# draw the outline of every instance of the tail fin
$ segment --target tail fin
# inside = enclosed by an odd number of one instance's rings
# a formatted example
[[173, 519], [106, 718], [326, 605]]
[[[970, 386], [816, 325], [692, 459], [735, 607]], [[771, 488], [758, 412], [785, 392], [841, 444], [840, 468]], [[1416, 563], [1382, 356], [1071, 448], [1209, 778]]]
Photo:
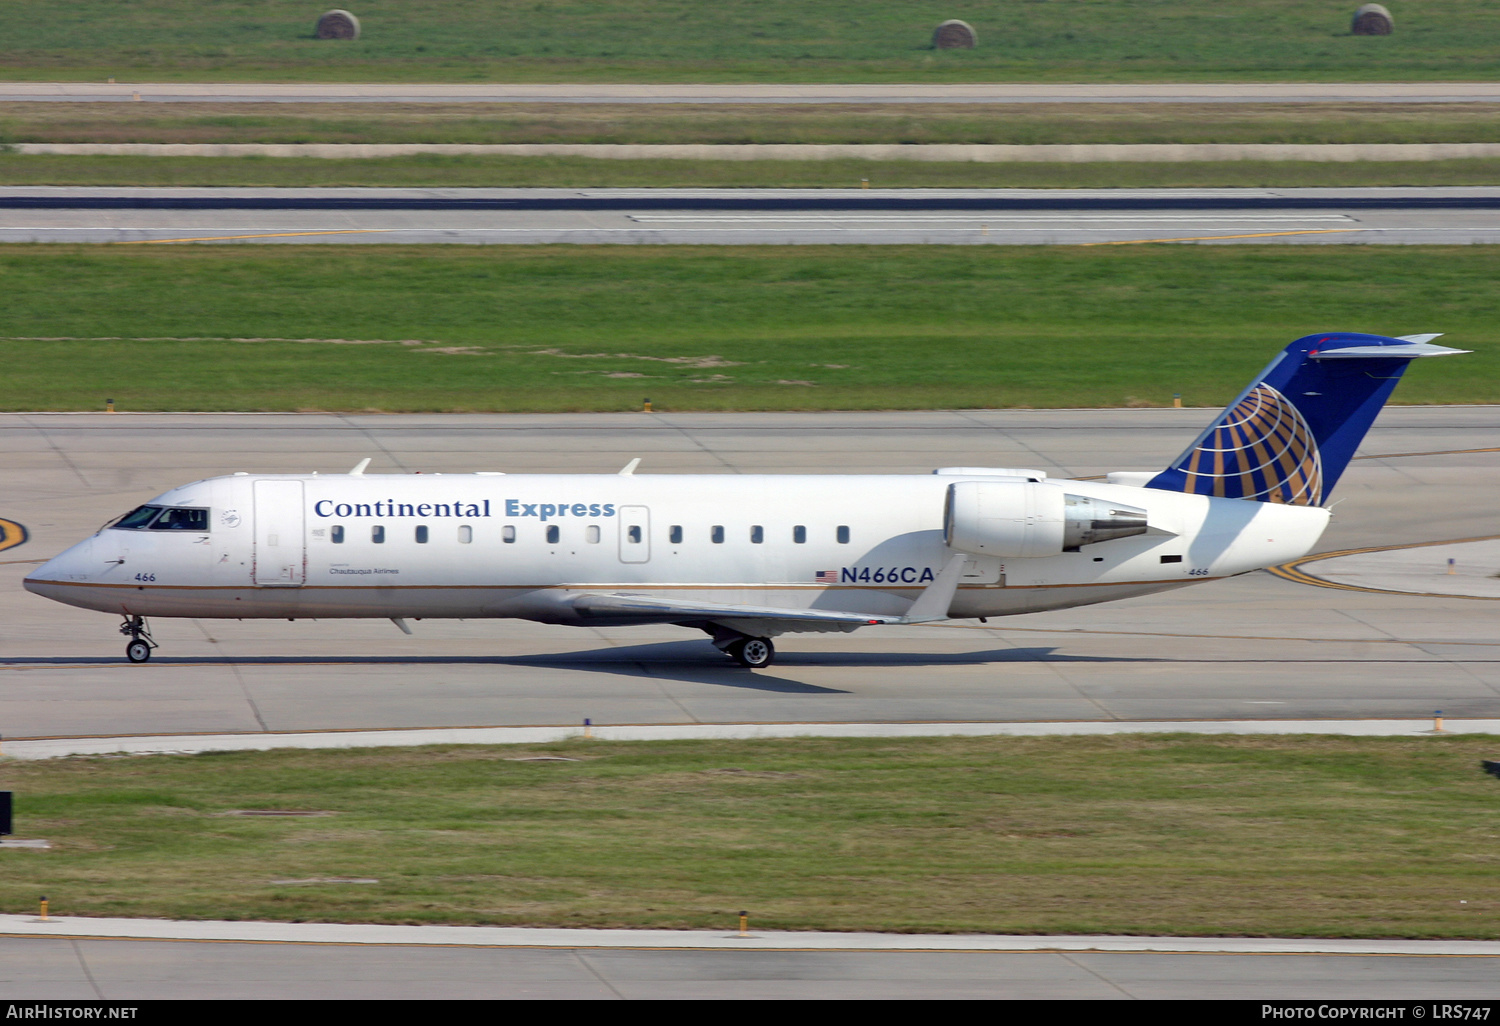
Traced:
[[1412, 358], [1469, 352], [1431, 344], [1439, 335], [1392, 337], [1352, 333], [1308, 335], [1290, 344], [1177, 460], [1147, 483], [1146, 487], [1206, 495], [1311, 506], [1322, 505]]

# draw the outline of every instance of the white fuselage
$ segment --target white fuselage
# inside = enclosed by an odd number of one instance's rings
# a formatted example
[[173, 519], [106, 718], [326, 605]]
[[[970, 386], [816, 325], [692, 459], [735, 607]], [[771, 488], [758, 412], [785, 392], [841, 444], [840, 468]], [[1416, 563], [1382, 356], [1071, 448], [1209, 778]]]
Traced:
[[[238, 475], [205, 480], [166, 492], [151, 504], [207, 510], [206, 530], [104, 529], [51, 560], [26, 579], [29, 590], [67, 604], [125, 615], [227, 618], [286, 617], [514, 617], [560, 623], [584, 623], [568, 599], [581, 591], [734, 604], [901, 615], [955, 554], [943, 542], [944, 501], [955, 475], [867, 476], [480, 475]], [[1082, 546], [1080, 551], [1024, 559], [972, 555], [949, 612], [952, 618], [1004, 615], [1096, 603], [1228, 576], [1297, 558], [1310, 550], [1329, 520], [1325, 509], [1199, 496], [1107, 483], [1069, 480], [1066, 491], [1147, 510], [1148, 533]]]

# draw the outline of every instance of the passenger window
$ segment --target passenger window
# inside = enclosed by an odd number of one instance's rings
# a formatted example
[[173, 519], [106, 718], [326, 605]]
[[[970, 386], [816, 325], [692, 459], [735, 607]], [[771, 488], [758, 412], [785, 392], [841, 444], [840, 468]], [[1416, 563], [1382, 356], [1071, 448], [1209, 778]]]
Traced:
[[193, 508], [166, 508], [150, 526], [151, 530], [180, 530], [202, 532], [209, 532], [208, 510]]
[[341, 544], [344, 542], [345, 530], [342, 525], [333, 525], [330, 530], [330, 538], [332, 543]]
[[462, 544], [469, 544], [472, 542], [473, 534], [472, 526], [468, 525], [462, 525], [458, 527], [458, 541]]
[[681, 544], [683, 537], [683, 528], [679, 525], [674, 525], [669, 528], [669, 542], [672, 544]]
[[502, 528], [502, 539], [503, 543], [510, 544], [516, 542], [516, 528], [512, 525], [507, 525]]
[[418, 525], [415, 529], [415, 541], [419, 544], [426, 544], [428, 541], [428, 527], [425, 525]]
[[556, 525], [552, 525], [547, 527], [546, 536], [546, 541], [550, 544], [557, 544], [560, 540], [560, 528]]
[[630, 544], [640, 544], [643, 538], [642, 529], [639, 525], [632, 525], [627, 528], [627, 538]]
[[838, 544], [848, 544], [850, 540], [850, 528], [847, 526], [838, 526], [836, 534]]
[[383, 544], [385, 540], [385, 529], [383, 525], [372, 525], [371, 534], [372, 543], [379, 544]]
[[752, 544], [762, 544], [764, 539], [764, 534], [763, 527], [759, 525], [755, 525], [750, 528], [750, 540]]
[[806, 544], [806, 527], [801, 525], [793, 527], [793, 541], [797, 544]]
[[585, 535], [586, 541], [591, 544], [596, 544], [600, 542], [601, 536], [600, 526], [596, 525], [590, 525], [586, 528]]
[[711, 542], [715, 544], [722, 544], [724, 540], [724, 527], [720, 525], [716, 525], [711, 528]]

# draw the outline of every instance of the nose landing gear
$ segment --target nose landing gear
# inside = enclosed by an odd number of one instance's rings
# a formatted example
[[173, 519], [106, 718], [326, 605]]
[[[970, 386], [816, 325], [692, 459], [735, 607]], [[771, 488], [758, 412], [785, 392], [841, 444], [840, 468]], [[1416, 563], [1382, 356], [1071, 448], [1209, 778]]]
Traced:
[[126, 646], [126, 658], [133, 663], [142, 663], [149, 660], [152, 650], [158, 647], [152, 637], [148, 626], [142, 616], [137, 615], [126, 619], [119, 629], [121, 634], [129, 636], [131, 640]]

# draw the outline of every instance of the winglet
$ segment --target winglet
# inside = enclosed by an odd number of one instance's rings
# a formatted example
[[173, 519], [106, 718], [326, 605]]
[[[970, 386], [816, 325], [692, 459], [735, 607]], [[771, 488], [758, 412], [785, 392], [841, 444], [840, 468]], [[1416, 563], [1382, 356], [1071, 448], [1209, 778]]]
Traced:
[[370, 465], [372, 459], [367, 457], [363, 459], [348, 472], [349, 476], [363, 476], [367, 467]]
[[641, 458], [637, 457], [628, 462], [618, 473], [619, 476], [633, 476], [636, 469], [641, 464]]
[[953, 555], [938, 576], [917, 598], [904, 616], [897, 623], [920, 623], [948, 619], [950, 608], [969, 556], [961, 553]]
[[413, 632], [406, 622], [404, 618], [400, 617], [389, 617], [390, 621], [404, 633], [412, 636]]

